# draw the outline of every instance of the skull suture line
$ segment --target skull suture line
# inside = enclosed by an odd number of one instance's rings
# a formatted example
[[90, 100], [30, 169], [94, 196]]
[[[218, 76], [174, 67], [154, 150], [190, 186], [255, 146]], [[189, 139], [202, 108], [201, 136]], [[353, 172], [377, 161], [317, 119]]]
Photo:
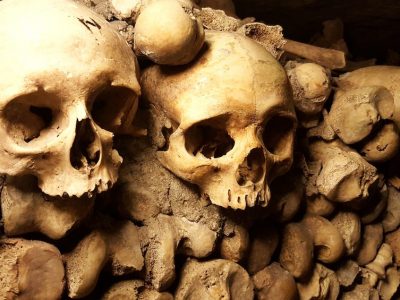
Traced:
[[[197, 59], [190, 65], [183, 67], [169, 67], [153, 66], [144, 71], [142, 78], [142, 87], [145, 97], [153, 107], [153, 112], [163, 115], [156, 118], [154, 124], [167, 120], [154, 131], [164, 133], [165, 143], [160, 145], [159, 157], [162, 164], [178, 176], [199, 186], [202, 192], [208, 195], [211, 201], [219, 206], [243, 209], [247, 206], [252, 207], [257, 203], [265, 207], [270, 199], [269, 183], [275, 178], [288, 170], [292, 162], [296, 120], [291, 98], [291, 92], [285, 72], [278, 62], [261, 46], [247, 38], [233, 33], [207, 32], [205, 47]], [[173, 133], [168, 137], [168, 130]]]
[[137, 62], [128, 45], [106, 22], [88, 9], [71, 1], [37, 0], [33, 1], [15, 0], [2, 0], [0, 4], [0, 137], [0, 172], [13, 176], [29, 174], [37, 177], [39, 186], [44, 193], [54, 196], [66, 195], [73, 196], [80, 196], [87, 193], [104, 191], [117, 180], [118, 169], [122, 159], [112, 147], [113, 132], [123, 129], [130, 124], [137, 107], [137, 101], [140, 89], [137, 79]]

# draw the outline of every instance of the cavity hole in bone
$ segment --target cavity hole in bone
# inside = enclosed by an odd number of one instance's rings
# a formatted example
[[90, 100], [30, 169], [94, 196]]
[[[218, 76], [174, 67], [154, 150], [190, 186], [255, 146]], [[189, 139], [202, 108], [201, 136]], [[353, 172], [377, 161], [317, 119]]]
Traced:
[[330, 254], [330, 248], [324, 245], [316, 245], [314, 249], [315, 255], [317, 258], [320, 254], [321, 253], [325, 253]]
[[194, 125], [185, 132], [185, 147], [189, 153], [195, 156], [200, 153], [207, 158], [218, 158], [223, 156], [227, 154], [234, 146], [235, 142], [229, 135], [223, 127], [212, 124], [200, 123]]
[[76, 127], [76, 136], [72, 147], [70, 153], [70, 158], [71, 164], [75, 169], [79, 170], [86, 167], [94, 167], [98, 163], [100, 159], [101, 149], [101, 145], [98, 139], [96, 134], [93, 129], [89, 119], [85, 119], [77, 122]]
[[163, 126], [161, 130], [161, 132], [165, 141], [164, 145], [158, 150], [163, 151], [167, 151], [169, 148], [170, 137], [173, 132], [173, 130], [172, 128], [168, 128], [164, 126]]
[[51, 125], [53, 117], [52, 116], [52, 110], [49, 108], [44, 107], [30, 106], [29, 110], [32, 114], [37, 116], [41, 121], [43, 125], [43, 128], [42, 128], [34, 135], [30, 137], [26, 137], [25, 136], [24, 141], [28, 143], [34, 139], [38, 138], [40, 135], [40, 131], [44, 129], [49, 127]]
[[264, 128], [263, 137], [263, 142], [267, 150], [271, 153], [275, 155], [284, 155], [288, 151], [290, 151], [294, 138], [294, 121], [292, 118], [283, 116], [275, 116], [268, 120]]
[[46, 102], [50, 102], [52, 97], [44, 92], [40, 91], [35, 93], [21, 96], [11, 101], [5, 108], [4, 113], [8, 134], [17, 142], [23, 142], [28, 143], [40, 137], [42, 131], [50, 126], [53, 122], [53, 111]]
[[264, 151], [260, 148], [252, 149], [244, 160], [239, 166], [236, 172], [236, 179], [238, 184], [242, 186], [249, 182], [257, 183], [261, 180], [264, 174], [264, 170], [265, 160]]
[[93, 120], [102, 128], [108, 131], [114, 132], [122, 125], [124, 125], [132, 112], [132, 110], [136, 104], [137, 96], [135, 92], [128, 88], [116, 86], [110, 86], [105, 88], [95, 95], [94, 100], [92, 100], [92, 105], [91, 112]]

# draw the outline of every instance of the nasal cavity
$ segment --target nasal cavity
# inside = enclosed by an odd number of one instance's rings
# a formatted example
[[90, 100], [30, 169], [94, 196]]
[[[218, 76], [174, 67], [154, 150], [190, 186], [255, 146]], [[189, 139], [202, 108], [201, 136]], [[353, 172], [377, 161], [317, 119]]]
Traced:
[[86, 119], [81, 121], [77, 121], [76, 126], [76, 134], [74, 142], [70, 151], [70, 158], [71, 164], [75, 169], [79, 170], [87, 168], [92, 168], [98, 163], [100, 159], [101, 147], [101, 142], [98, 137], [94, 130], [90, 120]]
[[239, 185], [244, 186], [247, 182], [258, 183], [262, 179], [265, 171], [265, 158], [264, 151], [260, 148], [255, 148], [250, 151], [248, 155], [241, 164], [240, 164], [236, 173], [236, 179]]

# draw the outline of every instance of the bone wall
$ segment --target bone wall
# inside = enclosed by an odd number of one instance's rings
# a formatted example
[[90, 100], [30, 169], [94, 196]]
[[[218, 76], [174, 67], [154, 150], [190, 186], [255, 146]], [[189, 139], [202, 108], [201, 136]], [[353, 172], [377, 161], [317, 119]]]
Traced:
[[[387, 37], [396, 30], [385, 31], [395, 19], [396, 5], [390, 10], [368, 0], [357, 13], [352, 10], [356, 2], [331, 2], [329, 10], [316, 1], [236, 1], [236, 11], [229, 1], [179, 1], [181, 7], [174, 2], [172, 15], [194, 30], [176, 47], [168, 47], [179, 32], [169, 35], [165, 45], [160, 37], [154, 47], [152, 34], [139, 46], [134, 44], [135, 26], [142, 13], [136, 2], [117, 0], [76, 0], [98, 13], [121, 34], [127, 56], [139, 55], [142, 91], [138, 110], [132, 105], [126, 108], [127, 115], [112, 114], [118, 106], [106, 106], [94, 121], [113, 131], [115, 137], [107, 139], [107, 147], [112, 147], [123, 159], [115, 184], [105, 185], [103, 193], [85, 193], [83, 197], [49, 196], [40, 187], [37, 178], [28, 174], [0, 176], [0, 299], [137, 299], [141, 300], [256, 299], [398, 299], [400, 295], [400, 181], [398, 172], [400, 141], [400, 67], [373, 66], [376, 62], [363, 60], [364, 55], [386, 60]], [[95, 160], [92, 132], [82, 125], [81, 137], [75, 144], [84, 170], [90, 174], [90, 159]], [[371, 40], [351, 36], [366, 24], [366, 18], [377, 14], [383, 9], [389, 18], [371, 22], [372, 29], [385, 33], [372, 39], [374, 46], [364, 48]], [[159, 9], [157, 2], [144, 3], [161, 15], [146, 20], [140, 30], [145, 37], [147, 27], [161, 24], [168, 12], [168, 0]], [[240, 192], [249, 187], [265, 192], [262, 199], [231, 198], [233, 185]], [[94, 20], [75, 20], [90, 40], [98, 28]], [[103, 102], [110, 98], [117, 101], [127, 95], [123, 90], [106, 89], [99, 99]], [[253, 23], [254, 19], [239, 20], [236, 15], [261, 19], [284, 27]], [[265, 104], [272, 99], [279, 104], [272, 108]], [[317, 34], [312, 45], [308, 44], [311, 34]], [[199, 89], [197, 83], [213, 78]], [[168, 149], [175, 149], [169, 158], [164, 155]], [[240, 145], [246, 150], [232, 154]], [[191, 47], [183, 48], [187, 40], [192, 41]], [[209, 116], [219, 110], [226, 110], [214, 117]], [[135, 112], [136, 117], [131, 128], [130, 119]], [[108, 170], [115, 171], [119, 164], [115, 163]], [[284, 36], [295, 40], [287, 45]], [[204, 33], [208, 29], [225, 32]], [[229, 163], [217, 164], [221, 157]], [[343, 17], [344, 24], [332, 17]], [[181, 56], [183, 49], [192, 53]], [[120, 45], [114, 41], [106, 47]], [[191, 156], [182, 156], [185, 149]], [[135, 98], [139, 93], [135, 84]]]

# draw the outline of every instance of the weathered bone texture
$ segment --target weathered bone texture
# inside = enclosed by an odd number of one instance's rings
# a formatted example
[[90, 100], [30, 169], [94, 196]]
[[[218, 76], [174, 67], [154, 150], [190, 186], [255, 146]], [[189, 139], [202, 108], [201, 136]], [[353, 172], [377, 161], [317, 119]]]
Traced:
[[377, 290], [367, 284], [358, 284], [351, 290], [343, 293], [342, 298], [344, 300], [369, 299], [372, 300], [379, 300], [380, 298]]
[[255, 274], [252, 278], [255, 288], [255, 292], [257, 296], [257, 299], [262, 300], [274, 299], [279, 300], [293, 300], [298, 299], [298, 293], [296, 284], [293, 278], [288, 271], [284, 270], [279, 264], [275, 262]]
[[359, 274], [361, 270], [357, 263], [351, 260], [347, 260], [343, 262], [342, 262], [338, 268], [335, 272], [338, 278], [339, 284], [344, 287], [348, 287], [352, 286], [356, 278]]
[[170, 287], [175, 279], [175, 264], [174, 259], [177, 252], [185, 255], [200, 258], [208, 257], [214, 249], [217, 237], [217, 233], [198, 223], [191, 222], [183, 218], [160, 214], [158, 217], [148, 221], [146, 226], [142, 227], [140, 231], [142, 247], [145, 253], [146, 279], [156, 290], [163, 291]]
[[108, 251], [106, 242], [99, 232], [92, 232], [91, 234], [82, 239], [74, 250], [63, 257], [66, 263], [66, 269], [68, 292], [68, 296], [74, 299], [78, 299], [88, 295], [95, 287], [97, 283], [98, 277], [108, 258]]
[[[238, 263], [244, 259], [247, 255], [249, 249], [250, 241], [249, 233], [246, 227], [241, 224], [236, 224], [235, 222], [231, 222], [228, 219], [224, 227], [224, 235], [221, 241], [220, 246], [220, 254], [222, 258]], [[228, 229], [230, 226], [230, 230]]]
[[[208, 30], [225, 31], [237, 31], [247, 20], [241, 20], [234, 17], [229, 16], [222, 10], [216, 10], [208, 7], [200, 9], [194, 9], [194, 13], [202, 22], [204, 28]], [[273, 48], [270, 49], [273, 50]]]
[[358, 248], [361, 240], [361, 230], [362, 228], [360, 219], [357, 214], [350, 212], [340, 212], [335, 215], [331, 221], [332, 224], [337, 228], [343, 239], [346, 253], [349, 256], [353, 255]]
[[159, 148], [159, 158], [163, 165], [181, 178], [199, 186], [203, 194], [208, 195], [212, 203], [225, 207], [241, 209], [258, 205], [266, 206], [270, 199], [269, 182], [288, 171], [292, 162], [293, 146], [296, 122], [291, 102], [290, 87], [284, 71], [277, 61], [261, 46], [250, 39], [234, 33], [206, 31], [206, 45], [202, 52], [190, 66], [183, 68], [152, 66], [144, 71], [141, 82], [145, 97], [153, 109], [156, 127], [151, 134], [155, 143]]
[[145, 223], [160, 214], [173, 215], [176, 217], [183, 217], [189, 221], [201, 224], [216, 232], [220, 232], [222, 228], [224, 217], [222, 209], [209, 203], [200, 197], [196, 189], [186, 184], [167, 170], [163, 168], [157, 158], [155, 149], [144, 138], [138, 139], [132, 139], [124, 138], [119, 143], [119, 149], [126, 160], [121, 167], [120, 178], [113, 195], [113, 207], [117, 207], [117, 210], [121, 217], [126, 217], [140, 223]]
[[215, 10], [221, 10], [225, 12], [228, 16], [236, 17], [235, 6], [233, 1], [231, 0], [194, 0], [193, 2], [197, 3], [200, 7], [205, 8], [209, 7]]
[[400, 140], [399, 131], [396, 124], [392, 123], [388, 123], [382, 125], [378, 132], [367, 141], [363, 144], [359, 151], [362, 156], [368, 161], [372, 163], [381, 163], [389, 161], [397, 155], [399, 151], [400, 145]]
[[102, 300], [115, 300], [126, 299], [149, 300], [172, 300], [174, 299], [172, 295], [165, 292], [161, 293], [146, 287], [144, 282], [141, 280], [134, 279], [136, 280], [128, 280], [119, 282], [111, 286], [105, 294], [103, 295]]
[[245, 24], [236, 30], [237, 32], [254, 40], [260, 44], [272, 54], [275, 58], [279, 59], [283, 53], [282, 49], [286, 42], [283, 36], [283, 29], [280, 25], [270, 26], [266, 25], [262, 23], [256, 22], [253, 22]]
[[[0, 134], [2, 138], [0, 145], [0, 172], [13, 176], [30, 174], [37, 177], [40, 189], [45, 193], [52, 196], [81, 196], [86, 193], [103, 192], [116, 182], [118, 175], [118, 168], [122, 160], [112, 145], [113, 132], [128, 132], [137, 107], [137, 101], [140, 90], [136, 75], [138, 70], [136, 59], [126, 42], [106, 21], [89, 9], [68, 0], [59, 1], [45, 0], [32, 1], [14, 0], [0, 1], [0, 33], [2, 40], [0, 70], [0, 109], [3, 113], [0, 119]], [[29, 50], [25, 47], [28, 42]]]
[[115, 220], [103, 215], [99, 215], [96, 223], [94, 227], [99, 230], [107, 244], [112, 275], [119, 276], [130, 274], [134, 272], [142, 270], [144, 262], [140, 246], [139, 232], [137, 227], [132, 222], [124, 220]]
[[339, 290], [339, 282], [335, 273], [331, 270], [321, 264], [317, 263], [315, 267], [311, 277], [306, 281], [297, 283], [300, 299], [308, 300], [315, 299], [326, 299], [333, 300], [338, 298]]
[[303, 224], [299, 223], [291, 223], [286, 225], [283, 231], [279, 261], [282, 267], [288, 271], [289, 271], [292, 276], [297, 279], [305, 279], [310, 273], [314, 264], [313, 259], [314, 254], [313, 239], [311, 234]]
[[1, 193], [1, 208], [4, 224], [5, 234], [9, 236], [21, 235], [26, 233], [39, 232], [53, 239], [60, 239], [73, 229], [89, 215], [93, 208], [94, 198], [74, 198], [65, 199], [58, 197], [51, 197], [46, 195], [38, 189], [36, 179], [27, 175], [22, 177], [8, 177]]
[[114, 221], [105, 217], [100, 224], [95, 224], [97, 228], [84, 238], [79, 243], [71, 252], [64, 255], [66, 266], [68, 293], [69, 297], [76, 299], [86, 296], [95, 288], [99, 275], [106, 263], [110, 264], [111, 272], [114, 276], [118, 276], [130, 274], [143, 268], [144, 262], [140, 247], [139, 234], [135, 225], [128, 221]]
[[347, 202], [358, 199], [364, 199], [369, 196], [370, 188], [378, 181], [377, 169], [368, 163], [355, 151], [348, 147], [338, 140], [329, 142], [319, 141], [312, 142], [309, 146], [311, 160], [308, 164], [308, 170], [307, 195], [316, 195], [321, 194], [330, 200], [336, 202]]
[[234, 300], [249, 299], [253, 299], [254, 295], [253, 288], [253, 284], [247, 272], [239, 265], [227, 260], [218, 259], [205, 262], [198, 262], [194, 260], [190, 260], [186, 263], [181, 272], [181, 276], [175, 296], [175, 300], [215, 299], [230, 299]]
[[393, 119], [399, 127], [400, 125], [400, 86], [399, 82], [400, 78], [400, 68], [393, 66], [370, 66], [372, 67], [362, 68], [357, 70], [350, 73], [345, 74], [340, 77], [337, 83], [340, 88], [345, 90], [349, 90], [361, 88], [366, 87], [380, 87], [389, 90], [394, 101], [394, 112], [392, 116]]
[[363, 284], [367, 284], [371, 287], [376, 287], [377, 284], [379, 280], [379, 278], [378, 274], [367, 268], [361, 268], [361, 281]]
[[283, 38], [281, 26], [271, 26], [258, 22], [252, 22], [254, 19], [246, 23], [237, 31], [253, 39], [262, 45], [271, 52], [271, 54], [278, 58], [281, 56], [283, 51], [293, 54], [298, 57], [304, 58], [311, 61], [319, 64], [330, 69], [338, 69], [345, 67], [346, 63], [345, 57], [345, 53], [341, 51], [330, 49], [322, 48], [307, 44], [298, 42]]
[[374, 86], [372, 87], [363, 87], [346, 90], [340, 90], [335, 93], [335, 97], [329, 115], [329, 123], [342, 141], [347, 144], [353, 144], [361, 141], [367, 137], [377, 125], [380, 120], [389, 120], [393, 117], [395, 108], [393, 97], [387, 88]]
[[220, 208], [210, 204], [200, 197], [199, 193], [162, 167], [156, 156], [156, 150], [150, 146], [146, 139], [121, 139], [120, 144], [121, 153], [127, 158], [121, 169], [120, 181], [113, 197], [113, 206], [117, 206], [117, 211], [121, 216], [125, 216], [143, 224], [140, 230], [141, 243], [145, 259], [145, 281], [158, 290], [166, 290], [173, 282], [175, 278], [175, 254], [183, 254], [196, 257], [206, 257], [215, 249], [218, 235], [222, 231], [225, 219], [224, 214]]
[[64, 273], [65, 273], [61, 255], [57, 248], [50, 244], [38, 241], [32, 241], [21, 239], [10, 239], [0, 239], [0, 272], [1, 276], [0, 283], [0, 299], [7, 299], [53, 300], [61, 298], [65, 284]]

